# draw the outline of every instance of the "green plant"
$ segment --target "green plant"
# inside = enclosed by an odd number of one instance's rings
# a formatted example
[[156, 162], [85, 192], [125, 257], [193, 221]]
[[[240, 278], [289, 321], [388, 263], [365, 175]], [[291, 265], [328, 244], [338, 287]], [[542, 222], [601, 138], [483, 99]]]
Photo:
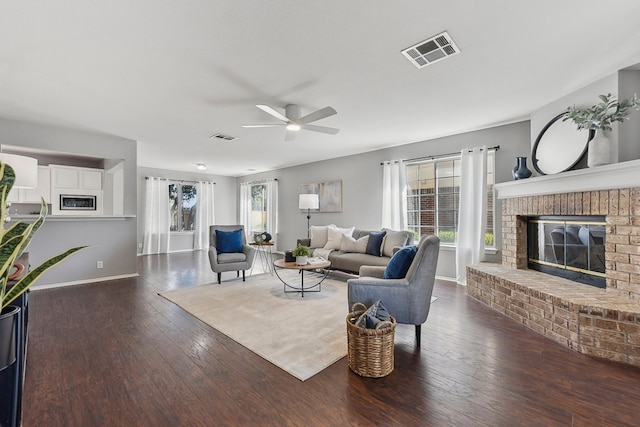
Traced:
[[456, 241], [457, 236], [457, 232], [453, 231], [445, 230], [439, 230], [438, 232], [438, 236], [440, 239], [442, 243], [455, 243]]
[[606, 95], [599, 95], [600, 103], [589, 108], [581, 109], [574, 106], [568, 107], [563, 121], [572, 120], [577, 126], [578, 130], [587, 129], [611, 131], [612, 129], [611, 125], [615, 122], [623, 122], [627, 117], [631, 110], [640, 110], [640, 105], [635, 94], [632, 99], [627, 99], [620, 102], [610, 93]]
[[301, 256], [310, 256], [311, 254], [309, 247], [303, 245], [299, 243], [298, 243], [296, 247], [292, 250], [292, 256], [296, 257]]
[[493, 233], [485, 233], [485, 245], [488, 246], [493, 246], [494, 244], [494, 237]]
[[4, 228], [7, 210], [7, 196], [15, 181], [15, 174], [12, 167], [0, 161], [0, 286], [0, 308], [4, 309], [33, 285], [46, 271], [60, 263], [71, 255], [84, 248], [86, 246], [72, 248], [61, 254], [51, 257], [38, 266], [32, 269], [20, 279], [7, 292], [7, 283], [15, 262], [26, 249], [37, 231], [43, 225], [47, 211], [47, 207], [44, 200], [41, 201], [41, 208], [38, 218], [32, 223], [15, 222], [7, 228]]

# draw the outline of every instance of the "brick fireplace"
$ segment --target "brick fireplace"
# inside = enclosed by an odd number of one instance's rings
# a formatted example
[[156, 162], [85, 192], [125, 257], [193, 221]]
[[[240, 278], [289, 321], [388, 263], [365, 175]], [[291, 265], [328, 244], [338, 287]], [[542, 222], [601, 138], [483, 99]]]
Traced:
[[[640, 160], [592, 169], [585, 169], [496, 185], [498, 198], [502, 203], [502, 264], [485, 263], [467, 267], [467, 294], [553, 340], [581, 353], [640, 366]], [[604, 216], [606, 224], [605, 264], [606, 270], [606, 288], [602, 289], [527, 269], [527, 218], [544, 215], [559, 216], [571, 215]]]

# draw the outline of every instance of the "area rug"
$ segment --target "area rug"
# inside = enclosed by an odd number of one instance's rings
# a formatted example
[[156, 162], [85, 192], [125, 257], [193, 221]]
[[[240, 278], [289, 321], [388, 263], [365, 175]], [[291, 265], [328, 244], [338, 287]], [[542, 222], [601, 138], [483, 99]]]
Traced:
[[[234, 280], [165, 292], [160, 295], [176, 304], [205, 323], [299, 379], [304, 381], [347, 355], [346, 320], [347, 312], [347, 283], [343, 281], [328, 278], [321, 284], [321, 293], [304, 293], [304, 298], [298, 293], [284, 293], [282, 284], [277, 277], [269, 274], [261, 274], [247, 277], [246, 282]], [[311, 283], [311, 277], [305, 277], [305, 283]], [[296, 270], [287, 273], [297, 274]]]

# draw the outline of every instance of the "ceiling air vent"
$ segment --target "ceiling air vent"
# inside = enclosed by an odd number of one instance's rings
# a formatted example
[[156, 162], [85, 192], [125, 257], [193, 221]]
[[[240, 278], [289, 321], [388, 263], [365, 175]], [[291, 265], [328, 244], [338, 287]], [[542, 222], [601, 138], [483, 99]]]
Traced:
[[455, 44], [447, 32], [444, 32], [403, 50], [402, 53], [406, 58], [418, 68], [422, 68], [433, 63], [454, 55], [460, 53], [460, 49]]
[[215, 134], [210, 136], [210, 139], [216, 139], [229, 142], [238, 139], [238, 138], [233, 136], [227, 135], [221, 133], [217, 133]]

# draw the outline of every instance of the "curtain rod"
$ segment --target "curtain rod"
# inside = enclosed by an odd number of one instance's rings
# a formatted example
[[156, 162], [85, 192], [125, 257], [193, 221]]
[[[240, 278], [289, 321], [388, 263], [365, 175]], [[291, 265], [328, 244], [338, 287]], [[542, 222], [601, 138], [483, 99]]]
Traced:
[[[461, 154], [459, 150], [458, 152], [449, 153], [430, 156], [428, 156], [406, 159], [402, 161], [407, 162], [416, 162], [422, 160], [431, 160], [439, 158], [448, 157]], [[492, 150], [496, 151], [500, 149], [499, 145], [491, 147], [488, 147], [487, 150]], [[380, 165], [384, 165], [384, 162], [381, 162]], [[473, 150], [467, 150], [470, 152]]]
[[271, 180], [272, 181], [278, 181], [278, 179], [277, 178], [273, 178], [271, 179], [267, 179], [254, 181], [248, 182], [241, 182], [240, 185], [248, 185], [259, 184], [267, 182]]
[[[166, 179], [167, 181], [183, 183], [196, 183], [201, 182], [201, 181], [185, 180], [179, 180], [167, 178], [159, 177], [153, 177], [145, 176], [145, 180], [148, 180], [149, 178]], [[206, 181], [202, 181], [203, 182], [208, 182], [213, 184], [216, 185], [216, 182]]]

